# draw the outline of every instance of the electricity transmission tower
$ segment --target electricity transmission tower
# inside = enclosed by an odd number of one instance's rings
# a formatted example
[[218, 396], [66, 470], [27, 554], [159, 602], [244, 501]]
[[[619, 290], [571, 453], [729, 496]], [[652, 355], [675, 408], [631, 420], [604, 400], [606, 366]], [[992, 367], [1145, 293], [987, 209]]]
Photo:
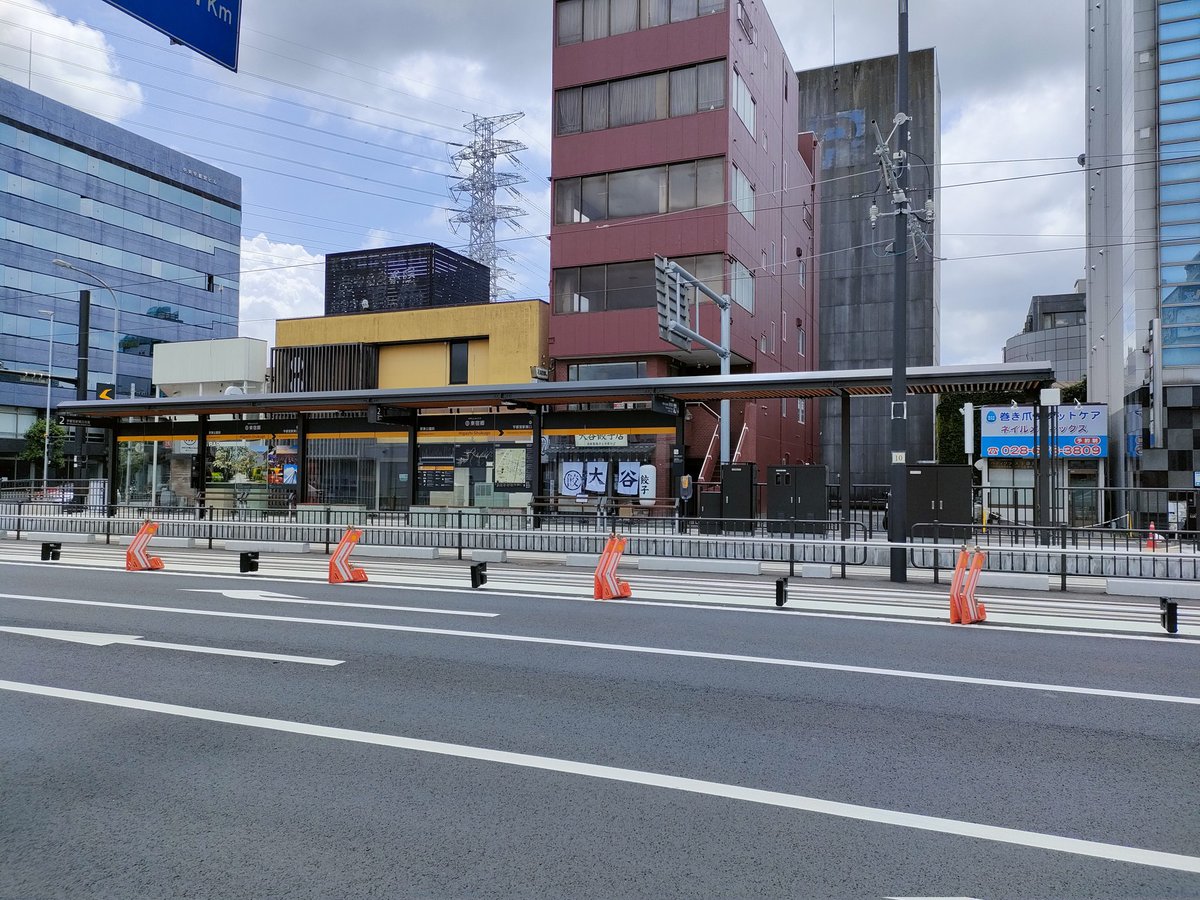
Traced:
[[451, 185], [451, 191], [456, 203], [465, 196], [469, 198], [468, 206], [450, 217], [450, 225], [457, 232], [458, 226], [465, 225], [469, 228], [469, 247], [466, 256], [490, 268], [490, 300], [495, 302], [502, 294], [501, 284], [511, 273], [498, 267], [498, 260], [512, 258], [509, 252], [497, 249], [495, 235], [497, 223], [503, 221], [516, 228], [515, 218], [525, 215], [523, 208], [496, 204], [496, 192], [502, 188], [508, 189], [527, 180], [514, 172], [496, 172], [496, 159], [506, 157], [514, 166], [519, 164], [514, 154], [527, 148], [521, 141], [496, 139], [496, 132], [523, 117], [523, 113], [518, 112], [492, 117], [475, 116], [466, 127], [474, 138], [451, 157], [462, 177]]

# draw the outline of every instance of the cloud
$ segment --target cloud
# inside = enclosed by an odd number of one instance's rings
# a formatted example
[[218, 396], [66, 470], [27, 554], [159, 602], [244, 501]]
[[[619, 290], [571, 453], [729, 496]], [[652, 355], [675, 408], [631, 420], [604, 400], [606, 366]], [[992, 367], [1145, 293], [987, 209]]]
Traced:
[[116, 124], [137, 112], [142, 102], [142, 91], [139, 85], [120, 76], [115, 53], [101, 32], [57, 14], [50, 5], [39, 0], [26, 0], [23, 5], [7, 4], [0, 25], [0, 76], [37, 92]]
[[1002, 360], [1004, 340], [1021, 330], [1031, 296], [1071, 292], [1083, 271], [1083, 175], [1074, 158], [1081, 148], [1083, 122], [1080, 85], [1061, 81], [1042, 85], [1035, 98], [1018, 85], [970, 103], [943, 135], [942, 210], [942, 360], [947, 364]]
[[[970, 3], [959, 0], [924, 0], [909, 5], [909, 48], [935, 48], [941, 91], [942, 163], [939, 231], [941, 256], [941, 361], [945, 364], [999, 361], [1007, 338], [1020, 330], [1032, 295], [1070, 292], [1082, 272], [1083, 252], [1072, 248], [1083, 246], [1083, 182], [1073, 158], [1083, 150], [1084, 17], [1082, 4], [1016, 0], [999, 3]], [[895, 2], [864, 3], [859, 0], [801, 0], [788, 4], [766, 1], [793, 64], [801, 70], [897, 53], [898, 27]], [[1038, 162], [1000, 162], [1058, 157]]]
[[324, 309], [324, 256], [309, 253], [302, 245], [274, 242], [261, 233], [252, 239], [242, 238], [241, 245], [242, 272], [240, 282], [240, 336], [259, 338], [274, 344], [276, 319], [323, 315]]

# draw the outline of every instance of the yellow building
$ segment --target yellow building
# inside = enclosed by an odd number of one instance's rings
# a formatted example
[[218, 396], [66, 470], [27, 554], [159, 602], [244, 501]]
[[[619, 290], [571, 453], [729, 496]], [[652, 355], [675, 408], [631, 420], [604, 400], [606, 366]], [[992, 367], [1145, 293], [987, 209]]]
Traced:
[[[531, 369], [547, 366], [549, 305], [538, 300], [508, 302], [277, 320], [275, 344], [279, 348], [336, 345], [364, 345], [374, 349], [376, 383], [370, 386], [386, 389], [448, 386], [452, 384], [505, 384], [531, 381]], [[276, 373], [277, 390], [287, 390], [283, 373]]]
[[[529, 382], [536, 372], [543, 377], [547, 361], [549, 306], [538, 299], [377, 312], [365, 312], [278, 320], [273, 355], [273, 390], [280, 392], [439, 388], [454, 385], [511, 384]], [[346, 417], [309, 423], [310, 454], [301, 462], [286, 443], [276, 443], [276, 463], [282, 468], [291, 463], [304, 470], [305, 497], [326, 502], [353, 498], [377, 509], [417, 506], [452, 507], [527, 507], [537, 491], [532, 414], [527, 410], [469, 409], [418, 414], [415, 430]]]

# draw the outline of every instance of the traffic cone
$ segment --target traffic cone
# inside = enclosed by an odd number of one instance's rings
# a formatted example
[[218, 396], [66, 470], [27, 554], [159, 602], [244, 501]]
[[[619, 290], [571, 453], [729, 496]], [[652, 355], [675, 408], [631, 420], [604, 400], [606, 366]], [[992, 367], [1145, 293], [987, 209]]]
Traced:
[[1155, 524], [1152, 520], [1149, 525], [1149, 535], [1144, 545], [1144, 549], [1153, 552], [1155, 551], [1159, 540], [1156, 531]]

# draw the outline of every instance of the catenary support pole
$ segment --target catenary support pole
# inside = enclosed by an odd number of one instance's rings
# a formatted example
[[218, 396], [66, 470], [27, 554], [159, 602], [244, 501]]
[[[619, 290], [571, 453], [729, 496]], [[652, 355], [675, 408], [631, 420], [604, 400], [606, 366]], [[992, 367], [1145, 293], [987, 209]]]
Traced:
[[[907, 534], [907, 462], [906, 458], [907, 436], [906, 382], [908, 274], [907, 269], [907, 239], [908, 217], [902, 212], [896, 216], [894, 245], [893, 364], [891, 391], [891, 450], [889, 519], [888, 538], [893, 544], [905, 542]], [[900, 120], [896, 153], [899, 157], [897, 177], [901, 193], [907, 196], [908, 178], [907, 160], [909, 132], [907, 119], [908, 95], [908, 0], [898, 0], [897, 115], [905, 118]], [[890, 577], [893, 582], [907, 582], [906, 550], [893, 545], [890, 556]]]

